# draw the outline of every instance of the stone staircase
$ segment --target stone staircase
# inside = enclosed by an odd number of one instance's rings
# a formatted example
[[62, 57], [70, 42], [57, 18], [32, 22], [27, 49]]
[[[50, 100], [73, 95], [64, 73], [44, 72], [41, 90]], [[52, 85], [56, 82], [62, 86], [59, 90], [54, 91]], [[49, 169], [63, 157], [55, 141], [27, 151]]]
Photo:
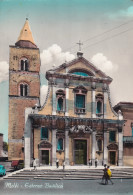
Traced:
[[[103, 175], [103, 170], [101, 169], [90, 169], [84, 170], [80, 169], [72, 170], [55, 170], [41, 169], [34, 171], [33, 169], [29, 170], [24, 169], [22, 170], [21, 170], [14, 172], [11, 174], [4, 177], [2, 178], [5, 179], [24, 180], [86, 180], [97, 179], [101, 179]], [[133, 179], [133, 168], [121, 168], [117, 169], [111, 169], [112, 173], [112, 179], [114, 178], [119, 179], [117, 178], [129, 179]]]

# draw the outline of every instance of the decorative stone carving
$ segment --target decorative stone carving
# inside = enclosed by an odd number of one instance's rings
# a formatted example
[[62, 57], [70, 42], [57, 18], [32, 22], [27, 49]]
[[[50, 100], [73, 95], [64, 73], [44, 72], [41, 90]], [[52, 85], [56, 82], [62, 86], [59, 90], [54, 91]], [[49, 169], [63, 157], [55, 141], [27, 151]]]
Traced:
[[45, 140], [43, 141], [39, 144], [38, 143], [38, 148], [51, 148], [52, 146], [50, 142], [49, 144], [49, 142]]
[[91, 87], [94, 91], [96, 88], [96, 83], [94, 82], [92, 82]]
[[82, 125], [76, 125], [78, 126], [74, 126], [70, 128], [70, 133], [79, 133], [79, 131], [82, 131], [84, 133], [92, 133], [93, 130], [88, 126]]
[[112, 143], [107, 146], [108, 150], [118, 150], [118, 145], [114, 143]]

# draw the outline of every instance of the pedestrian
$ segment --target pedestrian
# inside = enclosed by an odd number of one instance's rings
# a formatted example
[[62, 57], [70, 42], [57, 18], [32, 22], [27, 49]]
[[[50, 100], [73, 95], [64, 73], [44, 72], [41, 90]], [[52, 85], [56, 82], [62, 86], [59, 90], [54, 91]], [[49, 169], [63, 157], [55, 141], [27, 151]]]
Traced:
[[65, 161], [63, 159], [63, 172], [65, 169]]
[[34, 157], [33, 162], [34, 171], [37, 170], [36, 165], [37, 167], [36, 159]]
[[[108, 180], [107, 171], [107, 166], [108, 165], [104, 164], [104, 168], [103, 171], [104, 171], [101, 183], [103, 183], [103, 181], [105, 185], [108, 184]], [[104, 182], [104, 181], [105, 181], [106, 182]]]
[[57, 158], [56, 162], [56, 166], [58, 169], [59, 165], [59, 160]]
[[109, 180], [113, 186], [113, 183], [111, 179], [112, 174], [109, 166], [107, 166], [107, 180]]
[[90, 158], [89, 161], [89, 169], [92, 164], [92, 162]]
[[95, 169], [97, 167], [98, 163], [98, 159], [96, 157], [95, 162]]

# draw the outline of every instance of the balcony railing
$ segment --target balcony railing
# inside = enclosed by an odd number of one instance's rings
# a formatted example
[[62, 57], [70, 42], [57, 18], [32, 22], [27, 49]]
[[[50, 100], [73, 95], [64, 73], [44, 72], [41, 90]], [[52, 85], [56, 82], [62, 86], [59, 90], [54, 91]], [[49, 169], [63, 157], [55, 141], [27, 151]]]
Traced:
[[75, 113], [78, 114], [85, 114], [86, 110], [85, 108], [75, 108]]

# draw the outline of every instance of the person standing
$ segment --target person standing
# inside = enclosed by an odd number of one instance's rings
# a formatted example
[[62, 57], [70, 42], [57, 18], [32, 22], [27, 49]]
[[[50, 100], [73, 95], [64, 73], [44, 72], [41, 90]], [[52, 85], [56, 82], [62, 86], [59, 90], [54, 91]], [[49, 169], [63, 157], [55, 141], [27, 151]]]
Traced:
[[36, 167], [37, 165], [36, 160], [35, 157], [33, 163], [34, 171], [38, 169]]
[[59, 160], [57, 158], [56, 162], [56, 166], [58, 169], [59, 165]]
[[97, 167], [98, 163], [98, 159], [96, 157], [95, 162], [95, 169]]
[[89, 159], [89, 169], [92, 164], [91, 159]]
[[65, 161], [63, 161], [63, 172], [65, 169]]

